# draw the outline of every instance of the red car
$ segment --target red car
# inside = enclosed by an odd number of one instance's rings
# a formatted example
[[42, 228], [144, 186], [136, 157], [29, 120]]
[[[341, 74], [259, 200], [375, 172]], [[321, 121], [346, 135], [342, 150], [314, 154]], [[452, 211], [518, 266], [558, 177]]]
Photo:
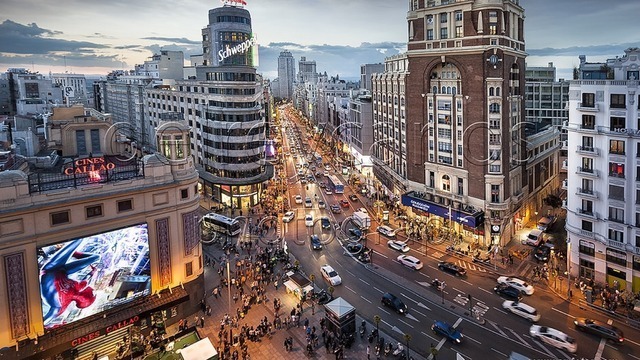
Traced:
[[340, 201], [340, 205], [345, 208], [347, 208], [351, 205], [350, 204], [347, 200], [343, 199], [341, 200]]

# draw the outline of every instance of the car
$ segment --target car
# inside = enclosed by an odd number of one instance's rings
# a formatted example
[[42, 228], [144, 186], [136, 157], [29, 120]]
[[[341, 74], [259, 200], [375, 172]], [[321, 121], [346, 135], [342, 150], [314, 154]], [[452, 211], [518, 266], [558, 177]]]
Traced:
[[326, 204], [323, 200], [319, 200], [318, 202], [318, 206], [321, 210], [322, 209], [326, 208]]
[[324, 177], [326, 177], [330, 176], [329, 172], [325, 171], [323, 174]]
[[354, 202], [359, 200], [357, 196], [355, 194], [351, 194], [350, 196], [349, 194], [349, 199]]
[[537, 223], [537, 229], [541, 230], [543, 232], [547, 232], [551, 227], [555, 221], [557, 219], [553, 216], [543, 216]]
[[312, 201], [310, 197], [306, 197], [305, 200], [305, 206], [306, 208], [310, 208], [314, 205], [312, 205]]
[[503, 302], [502, 306], [506, 311], [522, 317], [532, 322], [538, 322], [540, 319], [540, 315], [535, 308], [522, 302], [507, 300]]
[[306, 184], [308, 182], [306, 178], [302, 177], [300, 179], [300, 183], [302, 184]]
[[330, 171], [331, 171], [331, 166], [329, 165], [325, 165], [324, 168], [327, 172]]
[[293, 211], [289, 211], [285, 213], [283, 217], [283, 221], [284, 223], [288, 223], [292, 221], [295, 217], [295, 212]]
[[363, 237], [361, 236], [363, 235], [361, 230], [357, 228], [349, 228], [348, 230], [349, 234], [359, 239], [359, 238]]
[[300, 177], [304, 176], [304, 170], [300, 169], [300, 171], [299, 169], [297, 173]]
[[533, 325], [530, 328], [529, 333], [533, 338], [557, 348], [566, 350], [567, 352], [574, 353], [577, 351], [577, 344], [576, 340], [564, 333], [556, 329], [545, 326]]
[[321, 291], [314, 295], [315, 300], [319, 305], [323, 305], [328, 303], [333, 300], [333, 296], [330, 293], [323, 289]]
[[410, 249], [408, 245], [404, 242], [396, 240], [389, 240], [387, 243], [388, 247], [401, 252], [405, 253], [409, 251]]
[[332, 195], [333, 193], [333, 191], [328, 187], [325, 188], [325, 193], [328, 195]]
[[533, 253], [533, 257], [540, 262], [548, 262], [551, 251], [551, 248], [545, 244], [544, 244], [535, 248], [534, 252]]
[[312, 234], [314, 235], [310, 235], [310, 246], [312, 250], [320, 250], [323, 248], [322, 244], [318, 235]]
[[329, 218], [327, 217], [322, 217], [321, 220], [321, 227], [324, 229], [329, 229], [331, 228], [331, 224]]
[[383, 235], [388, 237], [393, 238], [395, 237], [395, 231], [391, 228], [389, 226], [383, 225], [377, 227], [377, 232], [378, 232]]
[[332, 213], [337, 214], [342, 212], [342, 210], [338, 204], [331, 204], [330, 207], [330, 211], [331, 209]]
[[350, 204], [347, 200], [343, 199], [339, 201], [340, 205], [344, 208], [348, 208], [350, 205]]
[[539, 246], [543, 241], [543, 233], [541, 230], [537, 229], [533, 229], [524, 240], [523, 243], [527, 245], [531, 245], [535, 247]]
[[453, 275], [462, 277], [466, 275], [466, 269], [463, 268], [451, 262], [441, 261], [438, 264], [438, 268], [443, 271], [449, 273]]
[[[318, 186], [321, 188], [326, 188], [327, 184], [324, 182], [318, 182]], [[316, 176], [319, 176], [317, 173]]]
[[397, 261], [402, 264], [415, 270], [419, 270], [423, 267], [423, 263], [420, 260], [413, 256], [407, 255], [400, 255], [397, 257]]
[[497, 280], [498, 283], [503, 283], [511, 286], [521, 291], [527, 295], [532, 295], [534, 292], [534, 288], [533, 286], [518, 278], [514, 277], [501, 276]]
[[321, 267], [321, 273], [324, 278], [333, 286], [335, 286], [340, 285], [342, 281], [340, 276], [338, 274], [330, 265], [326, 264]]
[[516, 301], [520, 301], [521, 298], [522, 300], [522, 291], [511, 286], [507, 284], [498, 284], [493, 290], [499, 295], [507, 299]]
[[463, 335], [457, 329], [446, 322], [442, 321], [435, 321], [431, 328], [434, 333], [445, 337], [449, 340], [457, 344], [460, 344], [463, 338]]
[[295, 203], [297, 204], [301, 204], [303, 203], [303, 199], [302, 199], [301, 195], [295, 195]]
[[575, 318], [574, 323], [575, 326], [578, 330], [597, 335], [603, 338], [614, 341], [620, 343], [624, 342], [624, 335], [622, 331], [616, 327], [600, 321], [587, 318]]
[[314, 224], [314, 220], [312, 215], [311, 214], [307, 214], [305, 217], [305, 225], [308, 227], [312, 227]]
[[367, 214], [368, 212], [366, 211], [368, 210], [362, 207], [360, 208], [355, 211], [360, 212]]
[[390, 293], [386, 293], [382, 296], [381, 303], [385, 306], [386, 306], [392, 309], [398, 313], [399, 314], [405, 314], [409, 311], [407, 307], [399, 298], [394, 295]]

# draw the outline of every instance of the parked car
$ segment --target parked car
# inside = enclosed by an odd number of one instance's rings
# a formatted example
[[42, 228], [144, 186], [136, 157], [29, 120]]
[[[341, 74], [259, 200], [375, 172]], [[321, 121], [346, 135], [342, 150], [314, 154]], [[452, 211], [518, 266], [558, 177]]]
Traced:
[[405, 253], [409, 251], [410, 249], [408, 245], [404, 242], [395, 240], [389, 240], [387, 243], [389, 248]]
[[333, 191], [328, 187], [327, 187], [323, 190], [325, 190], [325, 194], [330, 195], [334, 194], [333, 193]]
[[377, 227], [377, 231], [381, 234], [385, 236], [390, 238], [394, 238], [395, 236], [395, 230], [394, 230], [388, 226], [384, 225]]
[[283, 217], [283, 221], [284, 223], [288, 223], [292, 221], [295, 217], [295, 212], [293, 211], [289, 211], [285, 213]]
[[449, 340], [457, 344], [461, 343], [463, 336], [458, 330], [446, 322], [442, 321], [435, 321], [431, 328], [434, 333], [445, 337]]
[[544, 244], [537, 247], [536, 247], [533, 253], [534, 258], [540, 262], [547, 262], [549, 259], [549, 257], [552, 249]]
[[331, 266], [327, 264], [328, 265], [323, 265], [321, 268], [321, 273], [324, 278], [333, 286], [335, 286], [340, 285], [342, 281], [340, 276], [338, 274]]
[[502, 307], [507, 311], [524, 318], [532, 322], [538, 322], [540, 319], [540, 315], [534, 307], [521, 302], [507, 300], [503, 302]]
[[497, 280], [498, 283], [503, 283], [511, 286], [521, 291], [527, 295], [532, 295], [534, 292], [534, 288], [533, 286], [518, 278], [514, 277], [501, 276]]
[[362, 235], [363, 235], [361, 230], [356, 228], [349, 228], [348, 233], [354, 237], [358, 238], [358, 239], [362, 237]]
[[366, 214], [368, 213], [367, 209], [362, 207], [356, 210], [356, 211], [365, 213]]
[[543, 216], [537, 223], [537, 228], [542, 231], [544, 232], [548, 231], [555, 221], [557, 217], [551, 216]]
[[571, 353], [575, 353], [577, 350], [577, 344], [576, 340], [564, 333], [558, 330], [549, 327], [536, 325], [532, 325], [529, 332], [532, 337], [552, 346], [561, 349], [563, 349]]
[[307, 214], [305, 217], [305, 225], [308, 227], [312, 227], [314, 224], [314, 220], [312, 215], [311, 214]]
[[400, 255], [397, 257], [397, 261], [405, 266], [409, 267], [415, 270], [419, 270], [423, 268], [423, 264], [420, 260], [413, 256], [407, 255]]
[[408, 309], [406, 305], [398, 298], [394, 295], [390, 293], [385, 293], [382, 297], [381, 301], [383, 305], [388, 307], [400, 314], [406, 314]]
[[499, 295], [507, 299], [518, 301], [522, 298], [522, 292], [519, 290], [507, 284], [498, 284], [493, 290]]
[[441, 261], [438, 264], [438, 268], [443, 271], [452, 274], [452, 275], [462, 277], [466, 275], [466, 269], [463, 268], [451, 262]]
[[620, 343], [624, 342], [624, 335], [622, 331], [616, 327], [600, 321], [587, 318], [576, 318], [574, 321], [574, 325], [578, 330], [597, 335], [603, 338], [614, 341]]
[[307, 208], [311, 208], [313, 206], [311, 198], [307, 196], [305, 199], [305, 207]]
[[350, 196], [349, 194], [349, 199], [354, 202], [359, 200], [357, 196], [355, 194], [351, 194]]
[[543, 241], [543, 233], [541, 230], [537, 229], [533, 229], [524, 240], [523, 242], [524, 244], [531, 245], [535, 247], [539, 246]]
[[321, 250], [323, 247], [318, 235], [313, 234], [313, 235], [310, 236], [310, 245], [312, 250]]

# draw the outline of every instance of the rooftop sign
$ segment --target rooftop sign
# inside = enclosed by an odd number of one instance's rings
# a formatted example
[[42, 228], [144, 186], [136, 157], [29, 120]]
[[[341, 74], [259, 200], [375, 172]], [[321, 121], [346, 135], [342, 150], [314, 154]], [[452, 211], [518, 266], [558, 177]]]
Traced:
[[252, 46], [256, 45], [256, 40], [255, 36], [253, 36], [247, 40], [232, 47], [226, 46], [225, 50], [218, 50], [218, 56], [219, 62], [223, 62], [227, 58], [237, 54], [244, 53], [249, 50]]
[[222, 5], [239, 6], [246, 6], [247, 4], [245, 0], [221, 0]]

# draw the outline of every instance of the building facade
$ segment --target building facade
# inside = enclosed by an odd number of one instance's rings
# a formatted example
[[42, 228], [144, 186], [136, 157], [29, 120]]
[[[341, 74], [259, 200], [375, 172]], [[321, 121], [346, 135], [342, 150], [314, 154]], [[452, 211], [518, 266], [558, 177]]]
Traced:
[[578, 80], [571, 81], [569, 92], [568, 148], [571, 152], [567, 164], [567, 235], [570, 248], [568, 252], [568, 267], [572, 275], [594, 280], [599, 283], [607, 283], [618, 290], [629, 289], [635, 293], [640, 291], [640, 165], [637, 158], [640, 153], [640, 88], [638, 84], [640, 77], [640, 48], [628, 48], [624, 56], [601, 63], [588, 63], [585, 56], [581, 57]]
[[424, 216], [484, 245], [503, 245], [510, 240], [515, 230], [514, 223], [524, 197], [522, 191], [525, 186], [526, 146], [522, 124], [525, 120], [523, 99], [525, 78], [524, 11], [517, 0], [499, 0], [451, 1], [409, 1], [408, 24], [408, 49], [405, 60], [401, 57], [387, 61], [385, 71], [398, 73], [401, 77], [390, 81], [374, 80], [374, 122], [377, 109], [382, 109], [374, 128], [374, 140], [377, 145], [374, 171], [394, 197], [402, 196], [402, 202]]
[[[54, 108], [52, 129], [47, 138], [58, 147], [51, 156], [15, 162], [13, 167], [0, 172], [0, 267], [0, 305], [5, 311], [0, 312], [0, 354], [7, 358], [32, 360], [89, 357], [93, 350], [111, 352], [124, 335], [130, 337], [136, 331], [149, 331], [155, 319], [172, 323], [195, 310], [204, 294], [203, 266], [198, 223], [199, 196], [197, 171], [187, 142], [177, 141], [188, 136], [188, 127], [183, 123], [165, 123], [158, 127], [159, 142], [163, 145], [160, 153], [138, 157], [119, 143], [108, 116], [95, 117], [93, 108]], [[81, 147], [94, 151], [82, 155]]]
[[278, 83], [279, 87], [277, 96], [284, 99], [293, 99], [294, 92], [295, 72], [295, 60], [291, 52], [284, 50], [286, 51], [282, 51], [278, 57]]

